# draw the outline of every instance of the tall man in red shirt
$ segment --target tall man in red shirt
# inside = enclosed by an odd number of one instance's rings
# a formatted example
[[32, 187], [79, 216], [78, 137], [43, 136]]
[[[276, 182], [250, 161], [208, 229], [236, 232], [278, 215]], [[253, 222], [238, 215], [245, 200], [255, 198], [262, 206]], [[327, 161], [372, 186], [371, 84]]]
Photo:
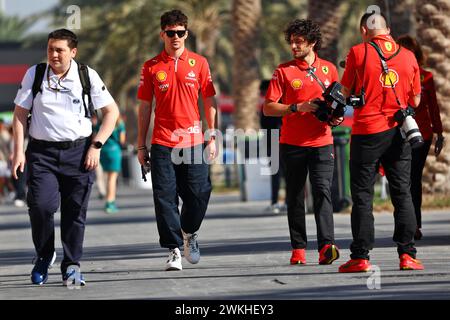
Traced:
[[[352, 47], [347, 57], [346, 68], [342, 78], [343, 92], [347, 96], [351, 93], [359, 94], [365, 91], [365, 105], [355, 108], [352, 129], [350, 159], [351, 188], [353, 204], [351, 218], [353, 241], [350, 247], [352, 259], [339, 268], [339, 272], [365, 272], [370, 270], [369, 251], [373, 249], [374, 233], [373, 199], [375, 178], [380, 164], [382, 164], [388, 180], [394, 211], [395, 226], [393, 239], [397, 244], [397, 249], [400, 259], [400, 270], [423, 269], [421, 262], [417, 260], [413, 237], [416, 229], [416, 223], [410, 189], [411, 146], [402, 136], [398, 124], [394, 119], [394, 114], [401, 108], [406, 108], [409, 102], [414, 107], [418, 105], [420, 100], [420, 78], [418, 64], [412, 52], [404, 49], [399, 51], [399, 45], [389, 36], [390, 31], [386, 24], [386, 19], [379, 13], [365, 13], [361, 19], [360, 27], [363, 43]], [[383, 71], [380, 54], [386, 59], [387, 72]]]
[[[184, 256], [191, 264], [199, 263], [200, 253], [197, 242], [197, 233], [206, 212], [212, 187], [210, 181], [207, 164], [203, 158], [204, 142], [198, 107], [199, 90], [204, 102], [205, 116], [209, 129], [215, 130], [216, 107], [214, 100], [215, 91], [211, 78], [208, 62], [204, 57], [189, 51], [185, 47], [185, 41], [188, 35], [188, 19], [179, 9], [165, 12], [161, 17], [161, 38], [164, 42], [164, 50], [157, 56], [145, 62], [141, 74], [141, 80], [138, 91], [138, 97], [140, 101], [138, 127], [138, 158], [141, 165], [151, 164], [153, 193], [157, 223], [161, 246], [169, 249], [169, 257], [166, 263], [165, 270], [182, 270], [180, 247], [184, 245]], [[151, 160], [145, 143], [151, 117], [153, 97], [156, 101], [154, 126], [151, 147]], [[207, 142], [208, 160], [217, 157], [213, 134]], [[183, 204], [180, 215], [178, 208], [178, 197], [182, 198]]]
[[[288, 213], [288, 220], [292, 250], [291, 264], [306, 264], [305, 250], [307, 243], [305, 219], [304, 188], [308, 171], [312, 185], [320, 264], [330, 264], [339, 257], [338, 249], [334, 240], [334, 227], [330, 188], [332, 181], [334, 164], [333, 145], [333, 140], [330, 127], [326, 122], [320, 122], [314, 114], [318, 106], [310, 100], [320, 99], [322, 95], [322, 88], [319, 81], [326, 87], [339, 78], [335, 65], [318, 57], [317, 53], [321, 45], [321, 35], [319, 26], [310, 20], [295, 20], [290, 23], [285, 31], [285, 39], [290, 44], [294, 59], [286, 63], [280, 64], [274, 73], [267, 92], [263, 111], [266, 116], [283, 116], [282, 122], [280, 144], [280, 151], [286, 174], [286, 182]], [[338, 119], [333, 119], [335, 125]]]

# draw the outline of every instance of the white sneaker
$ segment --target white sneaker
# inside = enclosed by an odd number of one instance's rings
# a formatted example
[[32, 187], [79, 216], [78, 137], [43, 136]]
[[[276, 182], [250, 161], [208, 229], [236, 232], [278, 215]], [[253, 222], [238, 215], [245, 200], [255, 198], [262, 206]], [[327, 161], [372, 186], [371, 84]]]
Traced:
[[177, 248], [173, 249], [170, 249], [168, 259], [166, 263], [166, 271], [177, 271], [182, 270], [181, 255], [181, 253], [179, 249]]
[[182, 232], [183, 233], [184, 251], [184, 257], [192, 264], [196, 264], [199, 262], [200, 258], [200, 251], [198, 245], [197, 240], [196, 240], [198, 236], [196, 233], [190, 234]]
[[20, 199], [16, 199], [15, 201], [14, 199], [14, 206], [17, 207], [24, 207], [26, 205], [25, 201], [24, 201]]
[[265, 211], [273, 214], [279, 214], [280, 212], [280, 206], [278, 204], [274, 204], [267, 207]]

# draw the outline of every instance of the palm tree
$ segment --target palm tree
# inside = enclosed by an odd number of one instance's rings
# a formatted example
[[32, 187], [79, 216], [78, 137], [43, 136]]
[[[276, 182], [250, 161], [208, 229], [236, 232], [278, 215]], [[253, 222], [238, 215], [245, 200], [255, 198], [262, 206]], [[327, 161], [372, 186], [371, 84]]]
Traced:
[[322, 48], [320, 51], [320, 56], [325, 59], [330, 61], [336, 64], [338, 56], [338, 41], [340, 37], [340, 28], [344, 14], [342, 7], [343, 1], [339, 0], [320, 1], [314, 0], [308, 0], [308, 18], [314, 21], [320, 25], [322, 36]]
[[[444, 132], [444, 136], [449, 140], [450, 122], [450, 84], [448, 80], [448, 75], [450, 72], [450, 0], [419, 0], [416, 4], [417, 34], [419, 40], [423, 47], [425, 53], [428, 57], [427, 62], [428, 69], [433, 73], [437, 91], [437, 95], [440, 106]], [[432, 157], [428, 157], [426, 166], [424, 172], [424, 190], [431, 192], [450, 192], [450, 144], [447, 140], [439, 158]]]
[[30, 18], [22, 19], [16, 16], [7, 16], [0, 10], [0, 42], [17, 42], [23, 39], [25, 31], [35, 22]]
[[257, 107], [259, 100], [259, 85], [260, 81], [258, 57], [259, 51], [259, 45], [260, 27], [259, 22], [261, 15], [261, 0], [234, 0], [232, 6], [233, 43], [234, 53], [232, 71], [233, 95], [235, 106], [235, 127], [241, 129], [257, 129], [259, 126], [257, 111]]

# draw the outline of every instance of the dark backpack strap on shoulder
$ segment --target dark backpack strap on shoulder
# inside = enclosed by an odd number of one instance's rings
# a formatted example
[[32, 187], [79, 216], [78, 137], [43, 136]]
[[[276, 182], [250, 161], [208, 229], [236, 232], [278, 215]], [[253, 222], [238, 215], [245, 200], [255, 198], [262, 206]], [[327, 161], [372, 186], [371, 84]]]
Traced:
[[[91, 85], [88, 68], [87, 65], [86, 65], [82, 63], [78, 63], [78, 71], [83, 90], [82, 97], [84, 107], [85, 111], [85, 117], [90, 118], [91, 118], [94, 113], [96, 113], [95, 109], [94, 109], [91, 97]], [[88, 104], [86, 105], [85, 99], [85, 95], [87, 95], [88, 99]]]
[[40, 63], [36, 65], [34, 81], [33, 80], [32, 91], [32, 101], [27, 120], [27, 126], [29, 127], [31, 121], [31, 117], [34, 103], [34, 100], [38, 92], [42, 93], [42, 89], [41, 88], [47, 66], [47, 63]]
[[47, 65], [46, 63], [40, 63], [36, 65], [36, 67], [34, 81], [32, 87], [33, 100], [35, 98], [38, 92], [42, 92], [41, 87], [45, 73], [45, 72]]

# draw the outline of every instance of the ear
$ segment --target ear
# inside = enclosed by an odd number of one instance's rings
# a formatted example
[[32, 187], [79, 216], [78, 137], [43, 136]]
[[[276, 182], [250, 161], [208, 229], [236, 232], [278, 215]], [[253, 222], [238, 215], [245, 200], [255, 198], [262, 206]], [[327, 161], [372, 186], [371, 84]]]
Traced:
[[163, 41], [164, 39], [164, 32], [162, 29], [160, 32], [160, 37]]
[[73, 48], [71, 51], [71, 57], [74, 58], [75, 58], [75, 57], [77, 53], [77, 48]]
[[186, 38], [187, 38], [189, 34], [189, 30], [186, 29], [185, 39]]

